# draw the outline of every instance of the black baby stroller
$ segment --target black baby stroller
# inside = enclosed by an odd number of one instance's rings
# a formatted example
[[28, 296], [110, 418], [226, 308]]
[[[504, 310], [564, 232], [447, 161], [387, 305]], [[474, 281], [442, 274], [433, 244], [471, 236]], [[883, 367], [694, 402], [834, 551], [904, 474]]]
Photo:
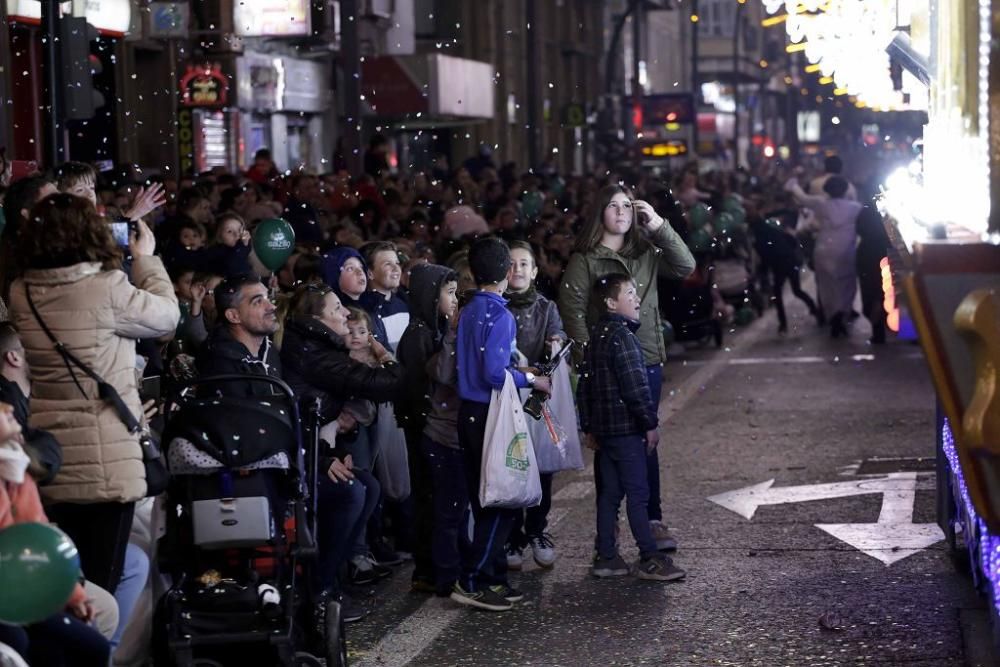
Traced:
[[[346, 646], [338, 601], [326, 601], [322, 620], [317, 619], [309, 572], [316, 554], [317, 406], [311, 407], [303, 425], [292, 389], [278, 379], [253, 375], [222, 375], [200, 378], [185, 384], [163, 409], [167, 419], [163, 440], [172, 478], [167, 494], [167, 530], [160, 547], [160, 570], [172, 577], [172, 586], [158, 603], [154, 628], [154, 653], [158, 665], [319, 665], [318, 655], [331, 667], [346, 665]], [[270, 393], [250, 397], [226, 395], [226, 386], [266, 388]]]

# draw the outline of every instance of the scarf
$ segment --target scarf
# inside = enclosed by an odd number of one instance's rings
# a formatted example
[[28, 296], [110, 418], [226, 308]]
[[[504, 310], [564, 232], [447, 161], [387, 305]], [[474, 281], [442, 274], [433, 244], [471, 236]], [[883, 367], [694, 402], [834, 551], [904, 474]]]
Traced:
[[528, 289], [521, 293], [506, 292], [503, 297], [508, 300], [508, 307], [514, 309], [523, 309], [529, 307], [535, 303], [537, 299], [537, 292], [533, 283]]

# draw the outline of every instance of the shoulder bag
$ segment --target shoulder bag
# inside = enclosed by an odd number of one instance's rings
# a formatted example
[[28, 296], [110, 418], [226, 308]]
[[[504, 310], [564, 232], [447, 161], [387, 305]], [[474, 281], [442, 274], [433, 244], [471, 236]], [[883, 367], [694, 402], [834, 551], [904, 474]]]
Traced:
[[64, 344], [57, 339], [41, 317], [32, 299], [29, 288], [25, 284], [25, 291], [29, 307], [44, 332], [62, 358], [74, 382], [82, 395], [87, 397], [73, 369], [74, 366], [97, 383], [99, 398], [112, 407], [130, 434], [139, 436], [139, 444], [141, 448], [147, 486], [147, 497], [157, 496], [166, 490], [169, 480], [169, 473], [157, 442], [141, 425], [139, 421], [127, 406], [116, 389], [66, 348]]

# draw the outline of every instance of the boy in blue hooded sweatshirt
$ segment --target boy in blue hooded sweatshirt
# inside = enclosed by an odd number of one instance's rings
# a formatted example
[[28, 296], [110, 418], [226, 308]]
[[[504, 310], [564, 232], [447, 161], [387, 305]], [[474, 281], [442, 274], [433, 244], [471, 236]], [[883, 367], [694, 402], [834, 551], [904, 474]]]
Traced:
[[517, 510], [481, 506], [478, 501], [486, 423], [493, 391], [502, 389], [508, 372], [518, 388], [533, 387], [547, 394], [551, 389], [548, 377], [536, 377], [511, 366], [511, 352], [516, 336], [516, 322], [501, 294], [506, 290], [511, 262], [510, 251], [504, 242], [495, 238], [483, 238], [472, 244], [469, 253], [469, 266], [478, 289], [460, 313], [457, 340], [458, 389], [461, 400], [458, 418], [458, 434], [466, 465], [466, 481], [475, 522], [472, 546], [463, 564], [461, 576], [450, 597], [457, 602], [491, 611], [505, 611], [522, 598], [522, 593], [510, 587], [506, 575], [506, 544]]
[[320, 271], [325, 283], [331, 287], [338, 296], [345, 307], [354, 307], [364, 310], [373, 316], [374, 331], [372, 333], [376, 340], [392, 352], [386, 330], [380, 318], [376, 317], [362, 300], [368, 288], [368, 267], [363, 257], [359, 251], [349, 246], [343, 246], [332, 249], [321, 257]]

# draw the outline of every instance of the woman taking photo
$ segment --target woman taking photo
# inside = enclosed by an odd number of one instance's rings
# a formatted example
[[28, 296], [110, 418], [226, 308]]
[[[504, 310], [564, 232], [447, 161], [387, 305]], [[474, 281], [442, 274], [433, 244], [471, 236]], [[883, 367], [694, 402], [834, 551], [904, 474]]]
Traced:
[[[574, 253], [570, 257], [559, 292], [559, 310], [567, 334], [577, 343], [576, 358], [581, 359], [583, 346], [589, 339], [590, 329], [600, 318], [600, 304], [590, 302], [591, 290], [598, 279], [610, 273], [624, 273], [633, 277], [641, 300], [640, 325], [637, 333], [644, 355], [653, 402], [658, 407], [662, 382], [662, 365], [666, 359], [666, 346], [664, 341], [658, 303], [657, 277], [684, 279], [695, 269], [695, 260], [681, 238], [646, 201], [634, 200], [628, 189], [619, 185], [610, 185], [598, 192], [596, 215], [586, 221], [578, 237]], [[649, 514], [658, 547], [662, 549], [676, 548], [676, 543], [663, 525], [660, 495], [658, 454], [654, 449], [646, 460], [650, 491]]]
[[[113, 594], [120, 580], [135, 505], [147, 492], [139, 433], [130, 432], [113, 406], [99, 396], [97, 382], [78, 368], [70, 368], [42, 327], [42, 322], [67, 350], [117, 391], [128, 410], [141, 421], [143, 412], [137, 388], [135, 341], [139, 339], [162, 337], [175, 331], [180, 313], [173, 287], [160, 259], [153, 256], [156, 241], [147, 226], [140, 220], [131, 235], [132, 281], [119, 268], [122, 254], [109, 227], [88, 200], [68, 194], [54, 194], [37, 203], [22, 226], [16, 242], [21, 277], [13, 284], [10, 303], [32, 373], [32, 425], [51, 432], [63, 449], [63, 464], [53, 482], [41, 489], [48, 516], [75, 541], [87, 577]], [[29, 297], [38, 313], [33, 314]]]

